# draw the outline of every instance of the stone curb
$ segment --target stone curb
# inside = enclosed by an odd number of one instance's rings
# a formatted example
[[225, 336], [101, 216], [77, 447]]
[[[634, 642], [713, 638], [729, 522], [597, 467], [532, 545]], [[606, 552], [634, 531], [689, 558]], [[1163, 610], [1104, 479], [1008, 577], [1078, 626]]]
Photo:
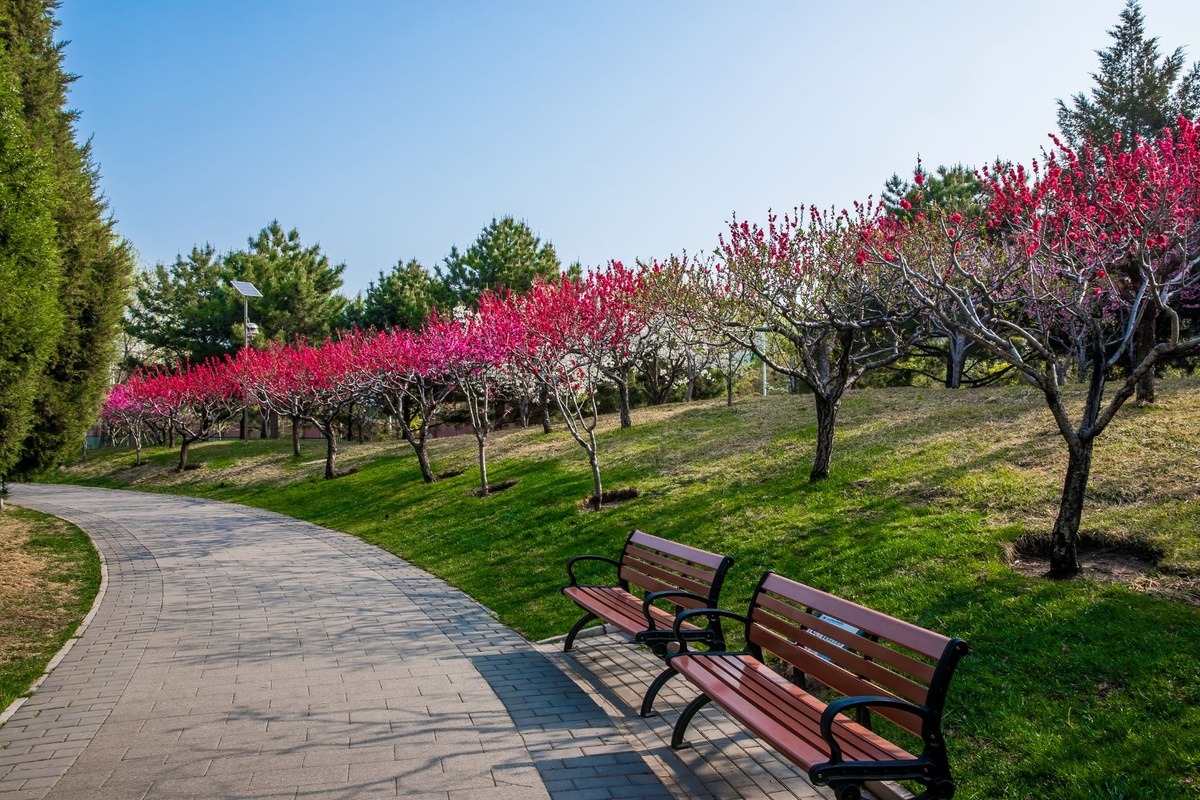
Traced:
[[[27, 700], [33, 695], [52, 672], [61, 662], [84, 633], [97, 613], [105, 595], [108, 584], [108, 570], [105, 556], [93, 541], [93, 547], [99, 556], [101, 574], [100, 587], [90, 609], [73, 633], [48, 663], [42, 674], [34, 680], [24, 694], [13, 701], [0, 715], [0, 728], [2, 728]], [[87, 534], [91, 540], [91, 535]]]

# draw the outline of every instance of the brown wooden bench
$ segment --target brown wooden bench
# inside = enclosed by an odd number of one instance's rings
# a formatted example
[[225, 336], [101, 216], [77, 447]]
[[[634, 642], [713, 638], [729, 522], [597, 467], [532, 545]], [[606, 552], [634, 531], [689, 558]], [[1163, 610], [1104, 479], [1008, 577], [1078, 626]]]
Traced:
[[[571, 650], [576, 637], [587, 623], [597, 620], [610, 624], [647, 646], [662, 659], [668, 655], [677, 639], [704, 643], [707, 647], [721, 649], [725, 647], [719, 618], [701, 627], [692, 623], [676, 624], [677, 610], [716, 607], [723, 580], [734, 559], [634, 530], [627, 539], [619, 559], [590, 555], [577, 556], [569, 560], [567, 567], [570, 582], [561, 591], [586, 612], [566, 636], [564, 651]], [[586, 561], [603, 562], [615, 568], [616, 583], [603, 585], [581, 584], [576, 575], [576, 565]], [[649, 686], [639, 714], [650, 715], [655, 695], [677, 671], [669, 667]]]
[[[949, 681], [960, 658], [970, 650], [965, 642], [921, 628], [767, 571], [757, 586], [745, 617], [717, 609], [687, 610], [674, 623], [681, 631], [702, 619], [734, 618], [743, 622], [747, 648], [738, 652], [688, 650], [688, 636], [679, 636], [679, 651], [668, 656], [668, 664], [703, 692], [684, 709], [673, 730], [672, 748], [685, 747], [684, 734], [693, 716], [706, 704], [714, 701], [791, 761], [807, 770], [814, 784], [831, 786], [839, 800], [858, 800], [864, 781], [915, 781], [926, 787], [920, 798], [951, 798], [955, 791], [940, 722]], [[794, 668], [791, 681], [764, 664], [764, 650]], [[923, 743], [917, 756], [891, 739], [905, 738], [899, 730], [909, 731]], [[874, 716], [893, 724], [885, 734], [871, 730]], [[839, 697], [826, 702], [801, 686]]]

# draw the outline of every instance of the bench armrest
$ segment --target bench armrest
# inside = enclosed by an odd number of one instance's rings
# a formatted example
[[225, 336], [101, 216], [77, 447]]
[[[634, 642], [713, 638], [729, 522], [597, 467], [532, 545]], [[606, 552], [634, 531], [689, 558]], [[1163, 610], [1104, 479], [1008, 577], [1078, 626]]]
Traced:
[[643, 609], [643, 613], [647, 621], [647, 630], [656, 630], [655, 624], [650, 612], [651, 605], [658, 600], [671, 597], [675, 597], [694, 600], [702, 603], [706, 603], [710, 601], [708, 597], [702, 596], [689, 592], [681, 590], [663, 590], [649, 593], [644, 597], [642, 605]]
[[570, 582], [568, 586], [579, 586], [578, 579], [574, 572], [575, 563], [582, 561], [597, 561], [609, 564], [616, 568], [620, 568], [620, 562], [611, 558], [593, 555], [581, 555], [570, 558], [567, 564], [567, 570]]
[[[679, 644], [680, 650], [671, 656], [688, 654], [686, 637], [682, 631], [682, 626], [690, 617], [703, 616], [711, 621], [715, 618], [728, 618], [737, 620], [745, 626], [750, 625], [747, 617], [723, 609], [709, 608], [701, 608], [684, 611], [677, 615], [673, 627], [673, 633]], [[740, 650], [737, 654], [743, 654]]]
[[851, 696], [837, 699], [827, 705], [821, 717], [821, 735], [830, 747], [830, 765], [842, 762], [842, 752], [833, 734], [832, 726], [836, 716], [850, 709], [865, 707], [889, 708], [911, 713], [926, 721], [934, 715], [931, 710], [897, 698], [877, 696]]

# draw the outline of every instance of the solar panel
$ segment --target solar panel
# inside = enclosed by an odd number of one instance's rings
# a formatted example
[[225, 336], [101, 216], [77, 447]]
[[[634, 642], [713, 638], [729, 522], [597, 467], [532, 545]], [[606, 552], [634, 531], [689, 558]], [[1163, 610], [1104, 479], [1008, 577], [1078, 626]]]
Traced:
[[251, 282], [243, 281], [231, 280], [230, 283], [243, 297], [262, 297], [261, 293]]

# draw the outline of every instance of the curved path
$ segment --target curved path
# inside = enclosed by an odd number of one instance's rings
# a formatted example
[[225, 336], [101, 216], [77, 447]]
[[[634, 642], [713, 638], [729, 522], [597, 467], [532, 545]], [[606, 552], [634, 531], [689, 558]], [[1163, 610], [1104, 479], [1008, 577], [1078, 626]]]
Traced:
[[435, 800], [614, 797], [669, 798], [668, 793], [600, 707], [540, 653], [462, 593], [384, 551], [348, 536], [273, 513], [211, 501], [69, 486], [19, 485], [12, 491], [15, 503], [67, 518], [91, 534], [107, 565], [108, 581], [94, 620], [38, 690], [0, 730], [0, 799], [51, 798], [351, 798], [400, 797]]

